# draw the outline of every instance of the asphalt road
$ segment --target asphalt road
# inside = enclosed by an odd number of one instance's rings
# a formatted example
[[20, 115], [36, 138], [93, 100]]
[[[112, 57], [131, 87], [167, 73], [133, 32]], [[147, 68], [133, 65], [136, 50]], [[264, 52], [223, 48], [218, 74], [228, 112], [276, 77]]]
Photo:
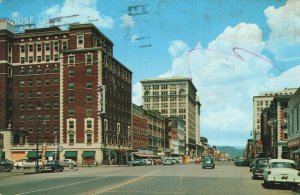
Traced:
[[121, 167], [115, 166], [81, 167], [74, 169], [67, 169], [63, 172], [53, 173], [29, 174], [34, 171], [27, 171], [27, 174], [22, 174], [22, 170], [13, 170], [12, 173], [0, 173], [0, 195], [17, 194], [56, 194], [54, 195], [83, 194], [128, 194], [132, 195], [155, 194], [170, 194], [181, 195], [185, 194], [206, 195], [253, 195], [257, 194], [262, 195], [300, 194], [297, 189], [293, 189], [283, 186], [274, 186], [270, 189], [265, 189], [262, 184], [264, 180], [253, 180], [248, 167], [235, 167], [232, 162], [217, 162], [216, 169], [202, 169], [201, 165], [197, 164], [160, 165], [130, 167], [122, 166]]

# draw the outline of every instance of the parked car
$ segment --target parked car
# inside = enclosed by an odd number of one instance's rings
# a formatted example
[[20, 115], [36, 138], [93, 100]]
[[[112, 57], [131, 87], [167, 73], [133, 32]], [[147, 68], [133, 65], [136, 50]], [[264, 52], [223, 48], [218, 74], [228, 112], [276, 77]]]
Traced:
[[252, 173], [252, 177], [253, 179], [257, 179], [259, 177], [263, 177], [263, 171], [267, 165], [270, 159], [271, 158], [256, 158], [253, 162]]
[[161, 165], [162, 161], [161, 159], [155, 159], [153, 160], [154, 164], [155, 165]]
[[10, 172], [13, 168], [13, 166], [9, 160], [0, 160], [0, 171], [2, 171], [5, 172], [3, 171]]
[[69, 159], [65, 159], [62, 161], [60, 161], [60, 164], [65, 167], [69, 167], [72, 168], [77, 166], [77, 162], [73, 161], [75, 160]]
[[[14, 163], [14, 167], [18, 168], [16, 169], [22, 168], [26, 169], [35, 168], [36, 166], [36, 161], [30, 161], [27, 159], [23, 159], [19, 160], [15, 162]], [[43, 163], [39, 158], [38, 162], [38, 166], [41, 167], [43, 166]]]
[[59, 161], [53, 160], [51, 161], [47, 161], [46, 165], [42, 168], [41, 167], [41, 172], [61, 172], [65, 169], [64, 168]]
[[246, 159], [239, 159], [235, 161], [235, 165], [238, 166], [249, 166], [250, 165], [250, 161]]
[[295, 162], [293, 160], [285, 159], [270, 159], [267, 166], [264, 170], [263, 175], [264, 183], [264, 187], [267, 188], [271, 185], [274, 184], [283, 184], [287, 185], [296, 186], [300, 183], [300, 172], [297, 170]]
[[130, 166], [142, 166], [147, 164], [145, 163], [147, 162], [143, 161], [143, 159], [135, 159], [137, 160], [128, 161], [127, 165]]
[[209, 156], [205, 156], [203, 159], [202, 164], [202, 168], [208, 168], [206, 167], [213, 168], [214, 170], [215, 166], [215, 163], [213, 157]]
[[148, 166], [148, 165], [152, 165], [152, 161], [151, 161], [147, 159], [143, 159], [141, 160], [145, 163], [144, 164]]
[[164, 159], [166, 160], [163, 160], [161, 164], [164, 165], [174, 165], [175, 164], [174, 161], [173, 161], [169, 159]]

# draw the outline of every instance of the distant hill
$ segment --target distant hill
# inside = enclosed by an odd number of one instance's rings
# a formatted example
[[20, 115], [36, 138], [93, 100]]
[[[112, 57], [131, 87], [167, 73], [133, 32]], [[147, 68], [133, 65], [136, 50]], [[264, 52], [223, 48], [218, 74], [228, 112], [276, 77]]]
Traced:
[[243, 157], [244, 149], [231, 146], [216, 146], [216, 150], [219, 151], [220, 151], [224, 152], [228, 154], [233, 158], [239, 157]]

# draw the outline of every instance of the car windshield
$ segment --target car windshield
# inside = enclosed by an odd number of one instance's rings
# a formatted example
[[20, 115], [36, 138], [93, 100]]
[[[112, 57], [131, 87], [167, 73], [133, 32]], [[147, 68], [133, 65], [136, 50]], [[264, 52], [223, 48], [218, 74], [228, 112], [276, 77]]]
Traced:
[[296, 165], [294, 163], [286, 162], [274, 162], [270, 164], [270, 168], [291, 168], [296, 169]]
[[267, 164], [269, 160], [267, 159], [259, 159], [259, 161], [258, 159], [256, 163], [259, 164]]

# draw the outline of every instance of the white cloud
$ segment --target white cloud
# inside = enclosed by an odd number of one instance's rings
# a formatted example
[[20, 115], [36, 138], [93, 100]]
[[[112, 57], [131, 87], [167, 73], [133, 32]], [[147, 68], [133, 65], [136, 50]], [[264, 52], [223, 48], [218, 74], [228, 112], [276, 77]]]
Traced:
[[142, 105], [142, 86], [140, 82], [139, 82], [133, 85], [133, 92], [132, 96], [133, 96], [132, 102], [137, 105]]
[[138, 37], [138, 36], [139, 35], [136, 34], [132, 35], [130, 40], [131, 42], [135, 42]]
[[123, 26], [123, 27], [131, 29], [132, 28], [135, 26], [135, 22], [132, 16], [129, 16], [128, 14], [124, 14], [126, 15], [121, 16], [121, 20], [122, 20], [121, 26]]
[[[54, 24], [58, 25], [74, 23], [88, 23], [90, 22], [101, 28], [113, 28], [114, 22], [112, 18], [110, 16], [102, 15], [100, 13], [97, 9], [96, 2], [98, 1], [94, 0], [87, 1], [77, 0], [65, 0], [62, 6], [57, 4], [53, 6], [46, 10], [46, 15], [48, 21], [50, 19], [50, 18], [65, 17], [59, 21]], [[45, 22], [40, 20], [38, 26], [44, 26]], [[44, 12], [43, 14], [40, 15], [44, 16], [45, 14]], [[48, 22], [47, 20], [48, 26], [49, 25], [49, 21]], [[72, 17], [67, 17], [69, 16], [74, 16]]]
[[[182, 41], [172, 41], [168, 50], [173, 59], [172, 68], [161, 76], [170, 76], [174, 75], [189, 76], [189, 67], [192, 76], [193, 82], [197, 89], [200, 96], [201, 108], [201, 136], [205, 136], [209, 134], [217, 134], [221, 132], [232, 134], [231, 138], [224, 140], [224, 138], [213, 136], [209, 142], [221, 145], [230, 143], [239, 145], [245, 142], [250, 136], [250, 132], [253, 128], [252, 119], [252, 98], [260, 92], [268, 90], [281, 90], [286, 87], [297, 87], [300, 82], [300, 65], [275, 77], [270, 77], [269, 72], [274, 68], [269, 59], [261, 53], [264, 49], [265, 43], [262, 39], [262, 32], [257, 25], [241, 23], [233, 27], [228, 27], [213, 41], [209, 43], [208, 48], [202, 48], [200, 43], [196, 44], [195, 50], [190, 50], [187, 44]], [[237, 50], [233, 51], [235, 47], [242, 48]]]
[[187, 51], [188, 47], [187, 44], [182, 41], [179, 40], [175, 40], [171, 42], [168, 50], [169, 53], [172, 57], [176, 57], [182, 55], [183, 52]]
[[273, 53], [276, 60], [285, 61], [292, 60], [296, 60], [300, 59], [299, 51], [300, 49], [300, 35], [299, 37], [300, 29], [300, 1], [296, 0], [288, 0], [285, 6], [280, 7], [277, 9], [273, 6], [268, 7], [264, 12], [267, 18], [267, 22], [271, 30], [267, 44], [267, 49]]
[[20, 13], [18, 12], [14, 12], [10, 15], [14, 18], [18, 18], [20, 15]]

